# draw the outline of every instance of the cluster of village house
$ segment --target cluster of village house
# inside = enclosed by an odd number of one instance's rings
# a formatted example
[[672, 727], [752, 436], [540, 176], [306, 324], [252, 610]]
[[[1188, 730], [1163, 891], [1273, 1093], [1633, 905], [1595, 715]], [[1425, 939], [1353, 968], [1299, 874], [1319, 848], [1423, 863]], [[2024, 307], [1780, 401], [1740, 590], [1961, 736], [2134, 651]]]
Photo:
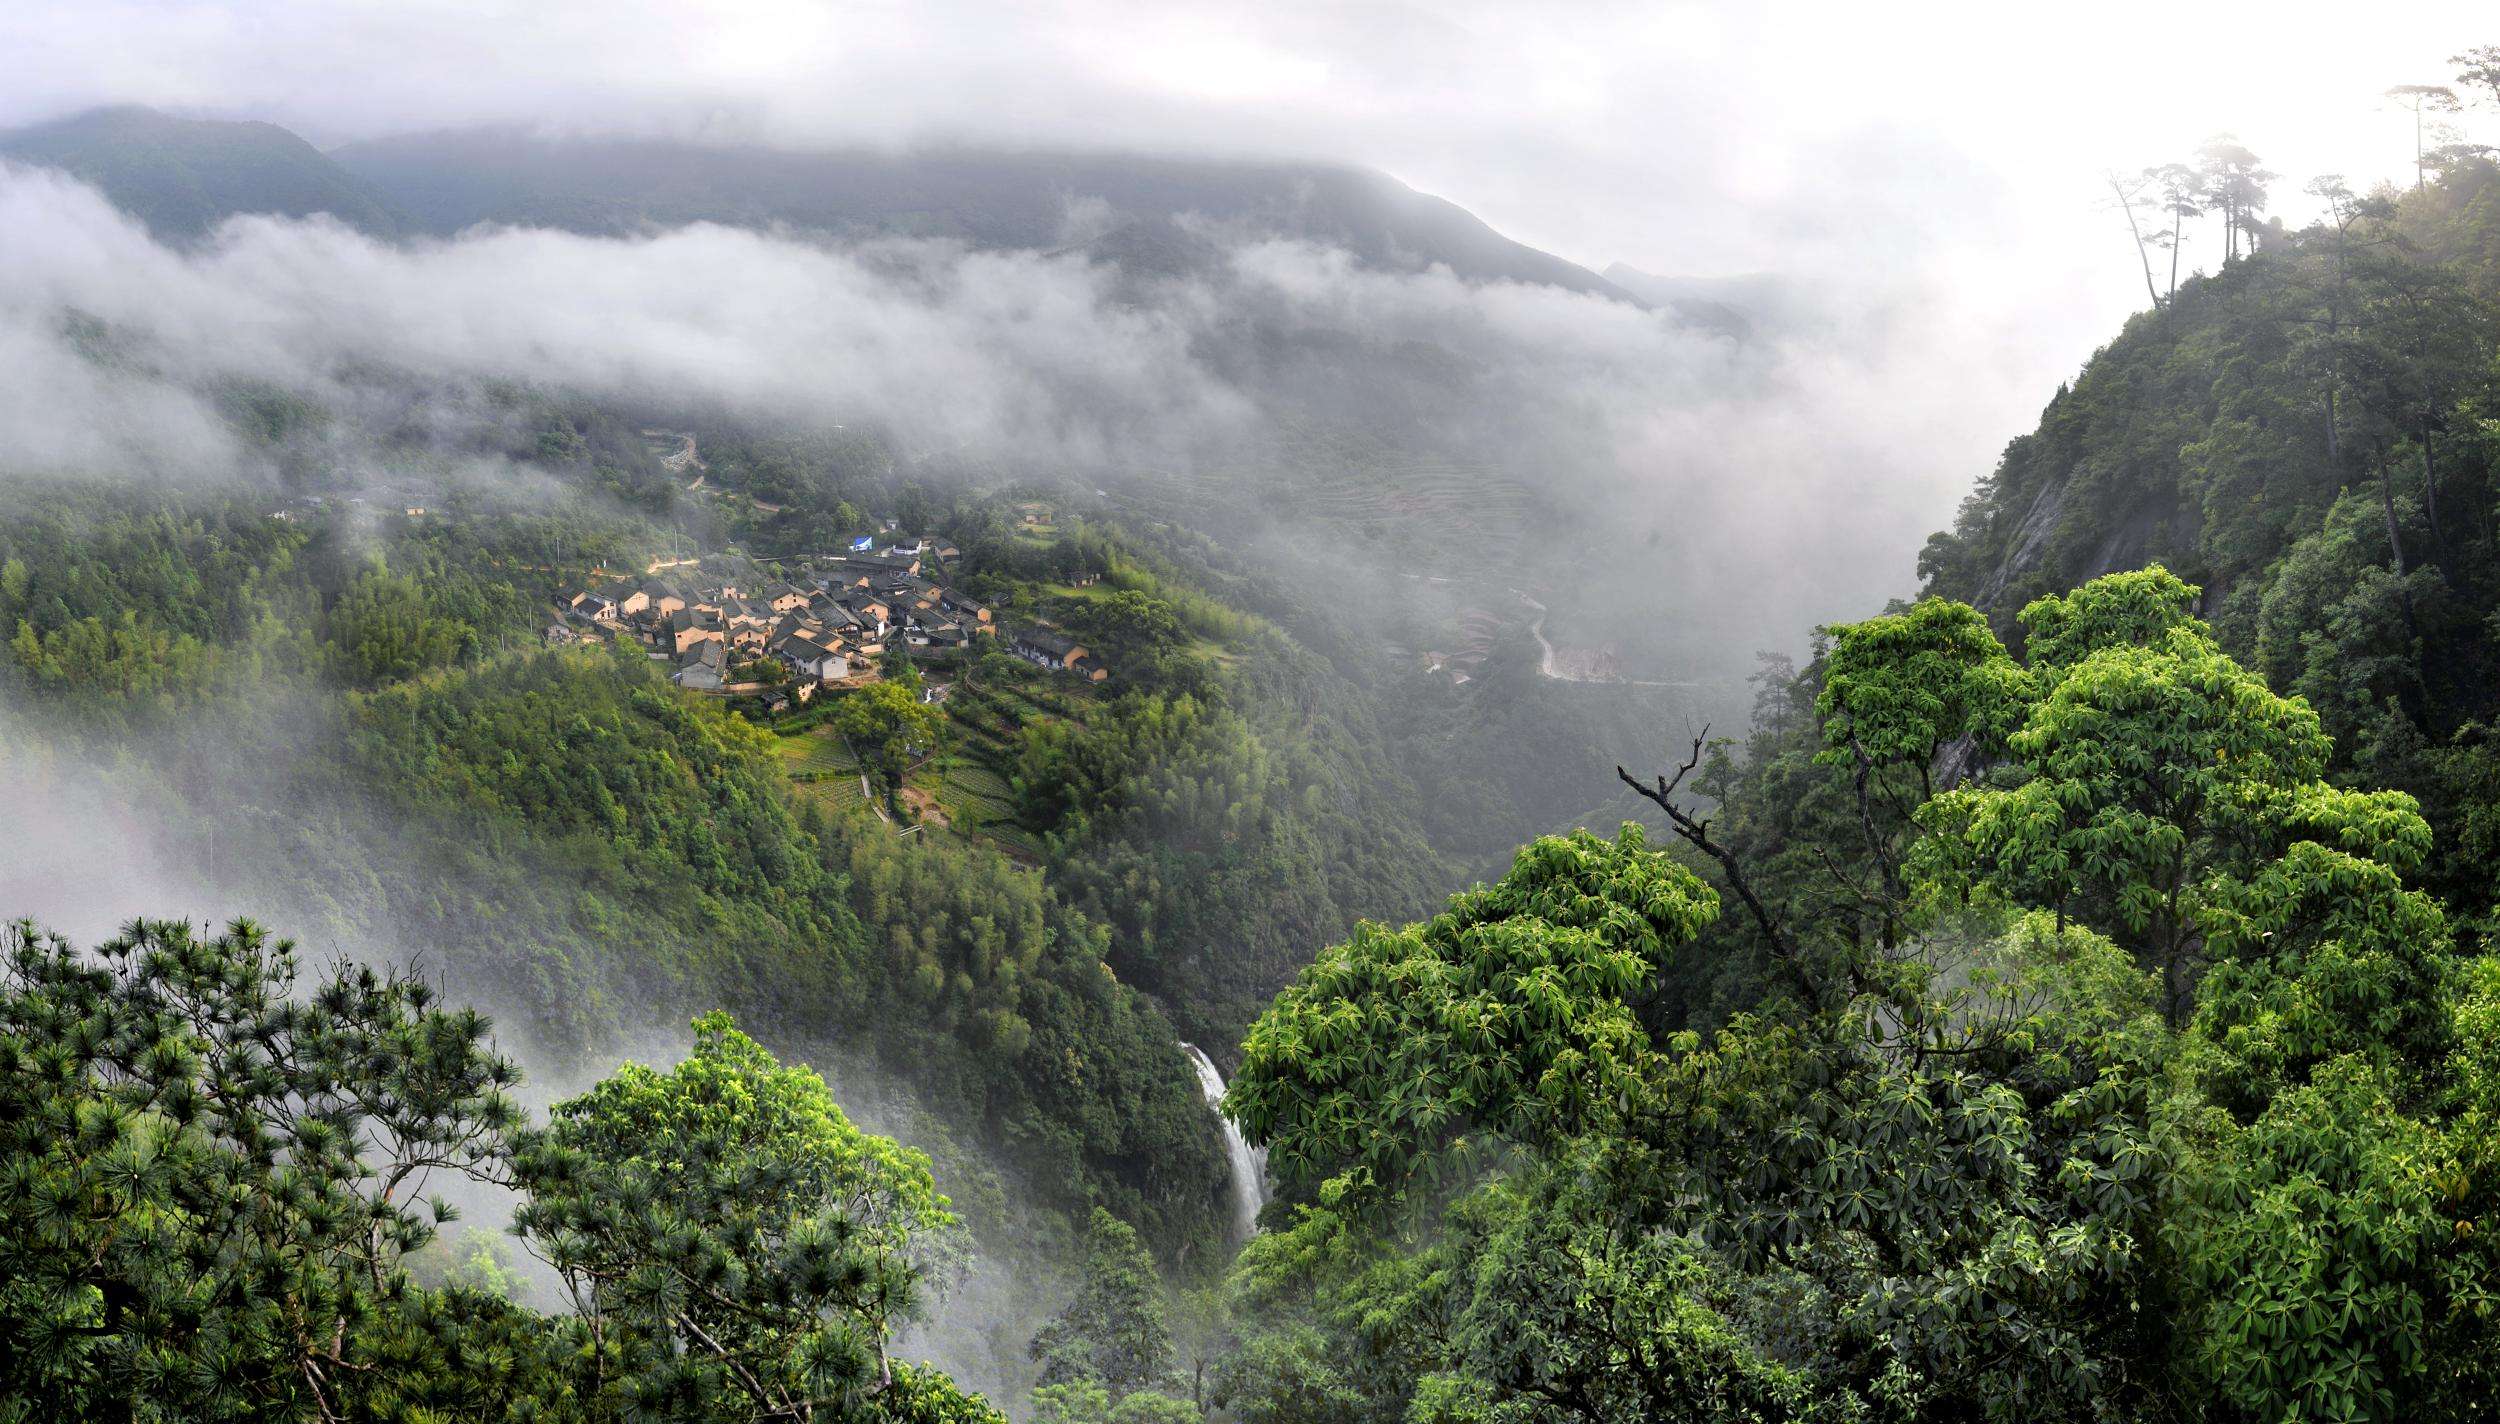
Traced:
[[[548, 642], [569, 643], [599, 637], [634, 637], [674, 663], [673, 681], [690, 689], [709, 692], [769, 691], [774, 698], [806, 700], [820, 687], [874, 675], [878, 660], [894, 642], [935, 650], [962, 649], [1001, 632], [992, 610], [933, 576], [959, 556], [955, 548], [924, 539], [902, 539], [880, 547], [863, 539], [844, 555], [812, 560], [754, 588], [728, 584], [692, 585], [674, 568], [573, 593], [563, 604], [564, 618], [548, 627]], [[1109, 673], [1090, 649], [1054, 630], [1039, 626], [1020, 629], [1006, 640], [1012, 654], [1034, 665], [1100, 681]], [[770, 658], [790, 672], [787, 690], [733, 681], [732, 669]]]

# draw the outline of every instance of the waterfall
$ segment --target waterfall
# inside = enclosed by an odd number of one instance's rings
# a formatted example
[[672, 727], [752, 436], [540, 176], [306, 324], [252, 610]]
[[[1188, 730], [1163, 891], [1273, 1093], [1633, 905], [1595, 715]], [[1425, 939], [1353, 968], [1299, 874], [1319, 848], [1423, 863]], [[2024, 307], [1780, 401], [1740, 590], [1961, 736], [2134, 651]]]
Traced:
[[1256, 1218], [1266, 1198], [1266, 1152], [1251, 1146], [1233, 1120], [1222, 1114], [1220, 1105], [1226, 1088], [1222, 1075], [1205, 1053], [1191, 1043], [1180, 1044], [1194, 1066], [1206, 1103], [1217, 1112], [1231, 1170], [1235, 1217], [1234, 1240], [1246, 1240], [1256, 1233]]

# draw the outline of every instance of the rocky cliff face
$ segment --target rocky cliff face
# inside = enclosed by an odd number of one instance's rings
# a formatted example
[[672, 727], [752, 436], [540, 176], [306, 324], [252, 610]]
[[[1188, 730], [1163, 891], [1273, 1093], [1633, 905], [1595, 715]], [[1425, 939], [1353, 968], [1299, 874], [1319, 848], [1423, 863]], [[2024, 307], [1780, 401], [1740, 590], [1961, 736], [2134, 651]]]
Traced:
[[2310, 523], [2336, 486], [2309, 451], [2323, 451], [2326, 439], [2297, 401], [2280, 399], [2282, 340], [2245, 322], [2246, 288], [2265, 274], [2238, 273], [2189, 286], [2167, 310], [2140, 314], [2047, 404], [2036, 429], [2015, 439], [1965, 503], [1953, 527], [1932, 537], [1919, 562], [1929, 592], [1972, 602], [2005, 628], [2026, 603], [2105, 574], [2158, 562], [2206, 588], [2209, 603], [2262, 568], [2282, 547], [2282, 531]]
[[2198, 526], [2176, 499], [2149, 498], [2117, 510], [2089, 505], [2075, 496], [2076, 472], [2043, 483], [2016, 525], [2002, 558], [1980, 578], [1967, 599], [2000, 621], [2011, 618], [2023, 604], [2051, 589], [2073, 587], [2109, 573], [2141, 567], [2149, 562], [2182, 563], [2192, 561]]

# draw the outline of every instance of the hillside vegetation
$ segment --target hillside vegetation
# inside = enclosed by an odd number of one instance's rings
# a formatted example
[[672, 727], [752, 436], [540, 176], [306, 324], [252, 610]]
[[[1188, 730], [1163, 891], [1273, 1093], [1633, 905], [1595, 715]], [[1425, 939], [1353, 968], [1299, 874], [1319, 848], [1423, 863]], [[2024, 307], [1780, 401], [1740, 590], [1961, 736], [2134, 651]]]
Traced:
[[2302, 232], [2265, 222], [2253, 155], [2224, 153], [2232, 260], [2163, 294], [2054, 401], [1923, 555], [1928, 598], [1821, 632], [1809, 661], [1765, 664], [1749, 733], [1625, 768], [1655, 827], [1537, 839], [1501, 878], [1404, 927], [1368, 925], [1324, 952], [1252, 1029], [1227, 1106], [1267, 1149], [1284, 1194], [1227, 1282], [1238, 1346], [1217, 1366], [1219, 1404], [1240, 1420], [1994, 1419], [2409, 1420], [2482, 1418], [2500, 1326], [2494, 1078], [2492, 657], [2497, 169], [2473, 152], [2448, 152], [2416, 192], [2319, 186], [2328, 219]]
[[1930, 592], [1974, 601], [2010, 636], [2027, 601], [2106, 571], [2158, 561], [2203, 588], [2200, 604], [2224, 645], [2281, 691], [2305, 698], [2339, 747], [2339, 766], [2358, 779], [2412, 791], [2440, 831], [2430, 883], [2474, 916], [2491, 908], [2496, 763], [2485, 732], [2500, 707], [2500, 648], [2488, 612], [2500, 591], [2500, 390], [2492, 366], [2500, 336], [2500, 166], [2464, 155], [2419, 190], [2359, 196], [2333, 188], [2328, 219], [2306, 230], [2269, 235], [2257, 250], [2134, 319], [2045, 410], [2039, 430], [2018, 439], [1920, 559]]
[[182, 120], [144, 108], [127, 106], [96, 110], [49, 123], [0, 132], [0, 158], [62, 170], [92, 184], [162, 239], [197, 240], [234, 213], [262, 213], [296, 217], [322, 213], [380, 237], [409, 231], [408, 220], [388, 196], [339, 166], [301, 138], [271, 123]]
[[[0, 682], [17, 838], [100, 904], [174, 903], [77, 942], [24, 922], [0, 932], [0, 1420], [946, 1420], [1037, 1424], [2443, 1424], [2486, 1419], [2500, 1394], [2500, 165], [2467, 150], [2426, 156], [2423, 182], [2360, 194], [2320, 181], [2321, 223], [2263, 219], [2263, 172], [2236, 144], [2173, 202], [2211, 203], [2229, 260], [2164, 292], [2096, 355], [1919, 559], [1917, 600], [1815, 631], [1809, 657], [1764, 659], [1742, 736], [1661, 729], [1729, 689], [1574, 683], [1548, 674], [1542, 613], [1496, 525], [1563, 520], [1540, 493], [1428, 441], [1368, 441], [1322, 420], [1274, 433], [1288, 478], [1263, 496], [1350, 525], [1323, 542], [1217, 480], [1127, 488], [899, 457], [882, 438], [496, 386], [456, 391], [477, 419], [365, 427], [356, 402], [237, 384], [211, 393], [264, 485], [176, 490], [119, 480], [14, 481], [0, 497]], [[415, 139], [346, 157], [417, 192], [426, 224], [515, 216], [620, 231], [651, 216], [1031, 241], [1073, 160], [746, 155]], [[803, 569], [861, 531], [931, 536], [949, 588], [1044, 643], [902, 644], [856, 676], [675, 686], [622, 627], [546, 629], [567, 592], [661, 569]], [[1423, 200], [1344, 174], [1306, 191], [1266, 166], [1130, 164], [1154, 204], [1247, 184], [1244, 220], [1524, 261]], [[1428, 415], [1478, 389], [1422, 358], [1335, 394]], [[82, 788], [115, 813], [101, 845], [52, 808]], [[1189, 233], [1133, 233], [1120, 249], [1188, 261]], [[446, 459], [543, 474], [527, 499]], [[1540, 614], [1534, 635], [1478, 607], [1487, 589]]]

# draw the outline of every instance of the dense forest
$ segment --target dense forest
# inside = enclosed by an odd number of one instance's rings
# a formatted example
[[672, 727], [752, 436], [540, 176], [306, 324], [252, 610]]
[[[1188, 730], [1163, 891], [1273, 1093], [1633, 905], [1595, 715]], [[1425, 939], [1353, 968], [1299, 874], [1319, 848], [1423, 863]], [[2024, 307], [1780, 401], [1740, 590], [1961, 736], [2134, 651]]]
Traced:
[[2265, 175], [2245, 149], [2220, 144], [2208, 159], [2230, 258], [2155, 298], [2049, 407], [1921, 557], [1928, 597], [1821, 633], [1808, 663], [1767, 662], [1750, 731], [1623, 771], [1654, 826], [1536, 840], [1504, 877], [1401, 929], [1370, 925], [1324, 954], [1254, 1027], [1228, 1104], [1269, 1152], [1285, 1198], [1228, 1282], [1240, 1344], [1219, 1369], [1222, 1401], [1240, 1419], [2041, 1418], [2399, 1419], [2482, 1417], [2499, 1325], [2493, 1077], [2492, 643], [2495, 351], [2495, 165], [2471, 147], [2427, 153], [2417, 188], [2313, 185], [2326, 217], [2305, 230], [2263, 219]]
[[[996, 1334], [1043, 1325], [1054, 1283], [1083, 1259], [1088, 1213], [1103, 1212], [1166, 1272], [1201, 1281], [1221, 1265], [1233, 1185], [1180, 1038], [1229, 1045], [1308, 953], [1365, 914], [1415, 913], [1455, 875], [1408, 826], [1411, 793], [1383, 761], [1367, 694], [1273, 627], [1194, 587], [1186, 566], [1082, 521], [1043, 542], [1013, 540], [999, 503], [884, 481], [875, 448], [718, 435], [711, 462], [738, 502], [686, 501], [613, 412], [526, 392], [495, 392], [506, 417], [473, 438], [558, 477], [562, 491], [521, 505], [492, 488], [427, 487], [423, 508], [298, 477], [307, 493], [19, 480], [0, 509], [0, 603], [12, 740], [1, 768], [28, 828], [62, 814], [68, 787], [88, 786], [143, 828], [129, 842], [59, 852], [123, 858], [121, 883], [82, 898], [126, 908], [144, 883], [178, 905], [249, 915], [492, 1011], [502, 1046], [559, 1080], [524, 1090], [543, 1100], [590, 1063], [681, 1037], [686, 1018], [713, 1008], [838, 1083], [851, 1110], [924, 1150], [953, 1210], [933, 1286], [983, 1291], [995, 1320], [955, 1341], [926, 1308], [880, 1315], [873, 1344], [910, 1325], [934, 1349], [1009, 1354], [991, 1378], [1019, 1391], [1048, 1368]], [[1120, 659], [1124, 677], [1082, 717], [1006, 728], [1016, 818], [1001, 836], [899, 835], [857, 800], [808, 794], [780, 751], [830, 707], [799, 714], [780, 734], [718, 701], [681, 694], [638, 649], [541, 647], [545, 610], [569, 581], [690, 542], [737, 541], [763, 559], [822, 537], [811, 525], [756, 517], [747, 479], [843, 528], [872, 497], [961, 540], [972, 585], [1017, 616], [1047, 610]], [[236, 418], [283, 459], [331, 414], [254, 392]], [[554, 1281], [510, 1276], [488, 1235], [468, 1231], [414, 1257], [418, 1275], [477, 1251], [516, 1295], [552, 1308]], [[260, 929], [240, 920], [218, 941], [285, 997], [297, 980]], [[1012, 692], [1038, 677], [994, 652], [945, 674]], [[1097, 599], [1072, 600], [1047, 585], [1074, 572], [1107, 579]], [[80, 955], [28, 925], [19, 933], [63, 965]], [[374, 1288], [395, 1294], [396, 1268], [367, 1262]], [[489, 1197], [519, 1189], [500, 1164]]]
[[2313, 183], [2327, 217], [2304, 231], [2265, 228], [2254, 251], [2164, 297], [2091, 361], [1920, 556], [1929, 592], [1974, 602], [2019, 646], [2018, 612], [2030, 600], [2110, 570], [2158, 562], [2194, 583], [2220, 643], [2282, 692], [2304, 698], [2337, 742], [2340, 771], [2415, 794], [2441, 832], [2427, 883], [2472, 916], [2490, 909], [2492, 759], [2484, 730], [2500, 704], [2489, 609], [2500, 564], [2494, 521], [2496, 314], [2500, 314], [2500, 167], [2478, 149], [2433, 153], [2421, 187], [2356, 194], [2337, 178]]
[[[1249, 556], [1152, 501], [908, 453], [882, 434], [373, 369], [345, 401], [229, 382], [214, 404], [266, 478], [185, 484], [60, 473], [0, 485], [0, 820], [91, 922], [0, 931], [0, 1420], [1027, 1420], [1043, 1424], [1613, 1424], [1617, 1421], [2431, 1421], [2487, 1418], [2500, 1380], [2500, 598], [2500, 162], [2470, 146], [2425, 149], [2410, 188], [2316, 181], [2317, 223], [2271, 221], [2257, 156], [2220, 140], [2200, 160], [2115, 177], [2151, 303], [2058, 394], [1917, 558], [1922, 595], [1815, 631], [1805, 658], [1765, 657], [1741, 734], [1669, 733], [1638, 689], [1557, 679], [1516, 627], [1457, 678], [1346, 610], [1346, 588]], [[542, 636], [567, 589], [702, 557], [758, 571], [894, 526], [941, 537], [961, 587], [1014, 626], [1065, 630], [1117, 670], [1097, 685], [990, 650], [896, 651], [875, 680], [798, 707], [684, 690], [640, 647]], [[2190, 217], [2220, 219], [2219, 268], [2160, 280]], [[642, 437], [683, 426], [705, 462], [691, 486]], [[106, 322], [78, 332], [96, 362], [132, 360]], [[114, 814], [92, 843], [63, 808], [80, 796]]]

